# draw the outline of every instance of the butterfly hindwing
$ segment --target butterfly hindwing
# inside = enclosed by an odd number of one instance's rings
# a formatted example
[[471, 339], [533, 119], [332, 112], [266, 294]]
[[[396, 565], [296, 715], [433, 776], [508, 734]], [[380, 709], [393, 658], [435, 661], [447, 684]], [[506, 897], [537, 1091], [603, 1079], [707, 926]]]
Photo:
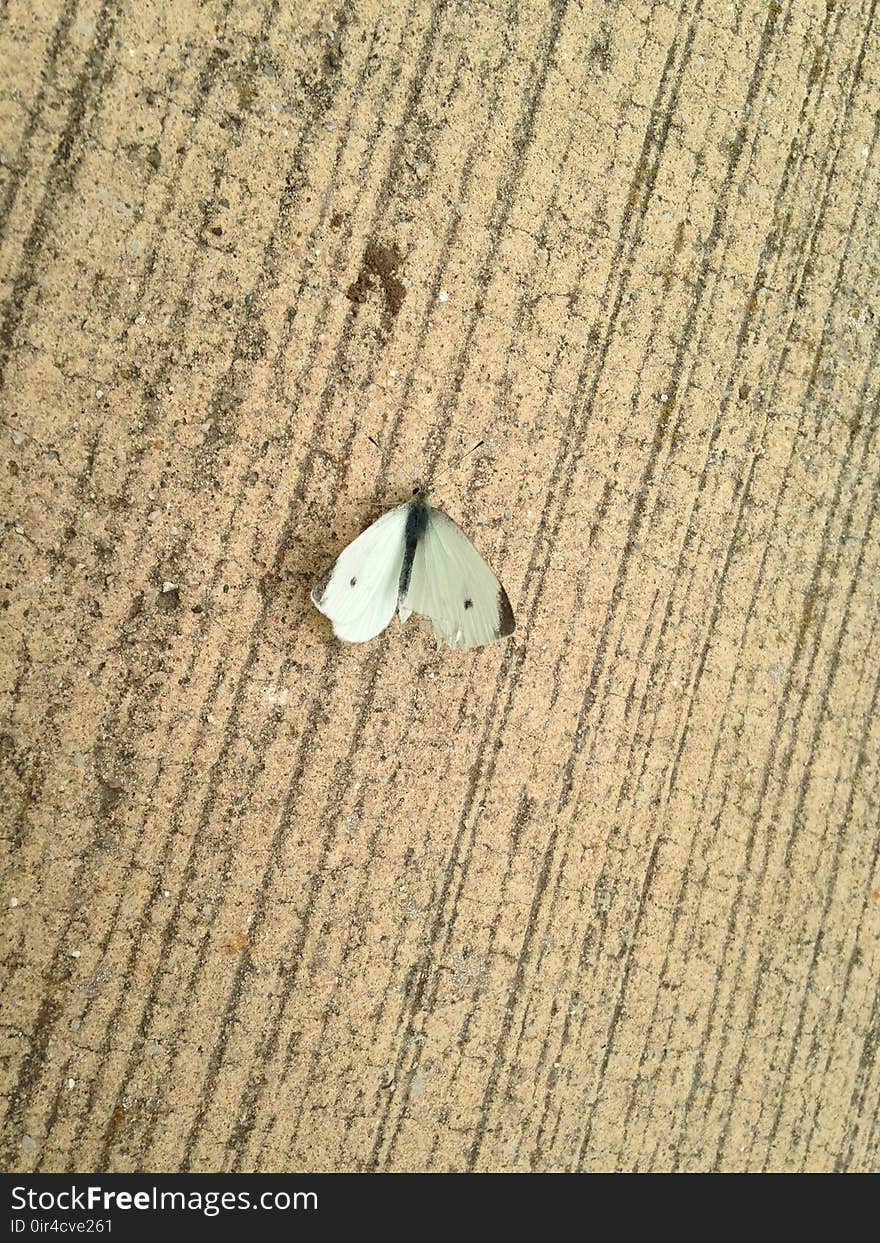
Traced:
[[512, 633], [515, 627], [514, 616], [504, 588], [465, 533], [442, 511], [429, 506], [428, 519], [416, 548], [408, 590], [401, 600], [401, 614], [411, 611], [430, 617], [437, 642], [445, 642], [452, 648], [464, 649], [485, 644]]
[[313, 589], [310, 597], [317, 608], [331, 620], [336, 637], [349, 642], [364, 642], [373, 638], [385, 629], [393, 616], [398, 602], [399, 582], [404, 559], [406, 522], [409, 505], [403, 504], [388, 511], [345, 548], [331, 569]]

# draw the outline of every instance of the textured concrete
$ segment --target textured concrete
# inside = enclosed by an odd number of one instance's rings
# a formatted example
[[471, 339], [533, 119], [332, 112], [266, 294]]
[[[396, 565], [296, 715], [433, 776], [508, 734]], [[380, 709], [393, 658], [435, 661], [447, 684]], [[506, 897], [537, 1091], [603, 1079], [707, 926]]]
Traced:
[[[878, 862], [880, 516], [878, 42], [876, 0], [602, 2], [253, 4], [3, 0], [0, 63], [0, 343], [4, 503], [0, 651], [6, 853], [3, 1048], [5, 1165], [19, 1170], [711, 1170], [864, 1170], [878, 1167], [880, 890]], [[437, 652], [415, 620], [358, 649], [336, 644], [307, 591], [345, 542], [424, 473], [502, 576], [520, 623], [513, 640], [471, 653]]]

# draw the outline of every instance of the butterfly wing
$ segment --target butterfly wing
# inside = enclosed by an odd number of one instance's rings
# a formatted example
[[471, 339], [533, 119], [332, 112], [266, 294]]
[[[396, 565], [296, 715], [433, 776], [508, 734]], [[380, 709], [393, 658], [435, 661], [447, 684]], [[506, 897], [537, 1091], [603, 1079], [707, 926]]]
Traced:
[[311, 598], [315, 606], [331, 620], [336, 637], [347, 642], [364, 642], [373, 638], [387, 627], [397, 606], [399, 583], [404, 555], [404, 539], [408, 507], [405, 503], [389, 510], [346, 547], [330, 570], [313, 588]]
[[515, 626], [514, 616], [504, 588], [465, 533], [443, 512], [431, 507], [426, 528], [417, 545], [409, 586], [402, 604], [404, 608], [429, 617], [433, 623], [435, 637], [438, 643], [445, 642], [452, 648], [466, 649], [484, 644], [513, 633]]

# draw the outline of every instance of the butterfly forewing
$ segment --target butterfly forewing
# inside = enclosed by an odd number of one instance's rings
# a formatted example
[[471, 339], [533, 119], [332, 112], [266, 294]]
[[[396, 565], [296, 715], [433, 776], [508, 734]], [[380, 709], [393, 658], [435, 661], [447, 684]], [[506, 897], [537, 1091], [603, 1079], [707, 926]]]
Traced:
[[402, 504], [384, 514], [351, 543], [341, 554], [329, 572], [314, 588], [311, 594], [312, 602], [332, 621], [334, 633], [339, 639], [351, 642], [364, 642], [373, 638], [386, 628], [392, 617], [398, 602], [399, 583], [404, 557], [404, 536], [409, 505]]
[[512, 633], [515, 625], [512, 611], [504, 588], [465, 533], [443, 512], [431, 507], [426, 526], [417, 546], [408, 589], [401, 601], [402, 608], [427, 616], [432, 620], [436, 642], [446, 642], [450, 647], [464, 649], [484, 644]]

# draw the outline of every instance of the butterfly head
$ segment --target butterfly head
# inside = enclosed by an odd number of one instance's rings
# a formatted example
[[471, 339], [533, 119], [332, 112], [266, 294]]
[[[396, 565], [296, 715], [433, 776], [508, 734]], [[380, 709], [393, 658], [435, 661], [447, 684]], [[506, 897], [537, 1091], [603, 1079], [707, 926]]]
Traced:
[[430, 490], [426, 482], [420, 481], [414, 486], [412, 494], [413, 503], [420, 505], [426, 505]]

